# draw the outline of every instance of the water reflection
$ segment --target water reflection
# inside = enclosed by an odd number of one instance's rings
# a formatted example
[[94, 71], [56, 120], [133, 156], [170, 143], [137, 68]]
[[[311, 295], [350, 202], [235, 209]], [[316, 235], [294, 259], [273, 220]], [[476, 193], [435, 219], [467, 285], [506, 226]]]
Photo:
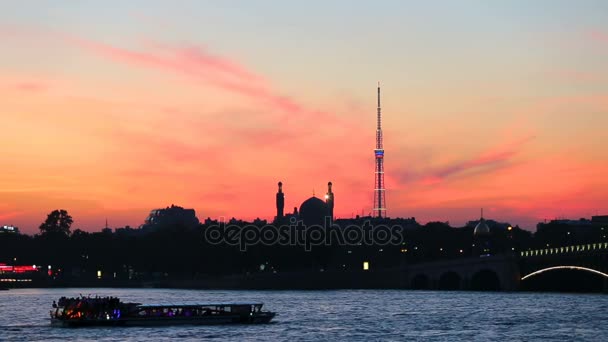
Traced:
[[[257, 341], [339, 340], [360, 341], [383, 340], [431, 340], [436, 341], [477, 340], [481, 341], [494, 340], [602, 340], [608, 331], [605, 324], [608, 320], [608, 296], [585, 294], [511, 293], [406, 291], [390, 290], [296, 291], [211, 291], [152, 289], [20, 289], [0, 292], [0, 340], [121, 340], [130, 341], [186, 339]], [[88, 328], [72, 329], [50, 328], [48, 314], [52, 301], [62, 296], [76, 296], [80, 294], [120, 297], [125, 300], [143, 303], [186, 303], [243, 301], [248, 302], [264, 302], [268, 309], [277, 312], [276, 323], [256, 326], [193, 326], [149, 328]]]

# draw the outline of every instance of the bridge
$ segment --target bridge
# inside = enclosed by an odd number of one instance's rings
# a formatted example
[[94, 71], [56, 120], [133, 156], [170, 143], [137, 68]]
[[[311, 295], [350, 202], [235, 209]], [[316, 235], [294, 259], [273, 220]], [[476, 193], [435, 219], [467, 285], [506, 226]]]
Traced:
[[[608, 242], [542, 248], [505, 255], [497, 255], [476, 257], [412, 264], [404, 266], [402, 270], [402, 283], [405, 288], [416, 289], [463, 290], [491, 290], [514, 291], [522, 289], [534, 289], [540, 279], [549, 276], [554, 276], [560, 272], [571, 272], [571, 276], [578, 279], [582, 283], [588, 283], [591, 278], [606, 292], [608, 288]], [[560, 280], [549, 280], [556, 282]]]

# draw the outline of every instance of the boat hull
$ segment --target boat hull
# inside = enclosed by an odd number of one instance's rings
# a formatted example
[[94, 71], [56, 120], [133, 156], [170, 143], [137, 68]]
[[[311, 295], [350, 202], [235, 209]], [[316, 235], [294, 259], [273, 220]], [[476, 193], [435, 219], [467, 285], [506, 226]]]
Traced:
[[140, 327], [145, 326], [164, 326], [187, 325], [211, 325], [234, 324], [261, 324], [270, 323], [276, 314], [268, 312], [257, 314], [246, 317], [241, 315], [227, 315], [217, 316], [195, 317], [153, 317], [137, 318], [138, 317], [103, 320], [105, 319], [67, 319], [51, 318], [51, 325], [59, 327], [75, 327], [108, 326], [136, 326]]

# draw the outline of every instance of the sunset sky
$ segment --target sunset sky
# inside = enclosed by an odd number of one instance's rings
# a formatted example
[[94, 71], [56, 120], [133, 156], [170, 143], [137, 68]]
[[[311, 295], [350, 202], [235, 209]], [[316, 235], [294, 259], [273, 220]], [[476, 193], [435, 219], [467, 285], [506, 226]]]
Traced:
[[276, 182], [283, 181], [287, 212], [315, 193], [321, 197], [331, 179], [335, 195], [335, 213], [339, 218], [371, 212], [373, 198], [376, 85], [382, 83], [388, 215], [415, 218], [422, 223], [439, 220], [456, 226], [477, 218], [482, 206], [486, 217], [534, 229], [536, 222], [557, 217], [579, 218], [608, 213], [608, 1], [467, 1], [13, 1], [0, 4], [0, 225], [14, 224], [27, 233], [35, 233], [48, 212], [62, 207], [74, 217], [74, 227], [97, 232], [108, 220], [111, 227], [139, 226], [151, 209], [173, 204], [196, 209], [199, 219], [225, 217], [272, 219], [275, 213]]

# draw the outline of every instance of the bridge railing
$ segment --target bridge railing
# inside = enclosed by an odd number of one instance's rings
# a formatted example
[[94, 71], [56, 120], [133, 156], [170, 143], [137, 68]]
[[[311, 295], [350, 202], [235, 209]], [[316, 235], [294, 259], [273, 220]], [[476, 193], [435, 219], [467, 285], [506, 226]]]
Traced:
[[520, 257], [526, 258], [527, 257], [545, 256], [552, 255], [565, 254], [569, 254], [583, 252], [597, 251], [604, 250], [608, 250], [608, 242], [603, 242], [599, 243], [595, 243], [576, 245], [556, 247], [523, 251], [520, 252]]

